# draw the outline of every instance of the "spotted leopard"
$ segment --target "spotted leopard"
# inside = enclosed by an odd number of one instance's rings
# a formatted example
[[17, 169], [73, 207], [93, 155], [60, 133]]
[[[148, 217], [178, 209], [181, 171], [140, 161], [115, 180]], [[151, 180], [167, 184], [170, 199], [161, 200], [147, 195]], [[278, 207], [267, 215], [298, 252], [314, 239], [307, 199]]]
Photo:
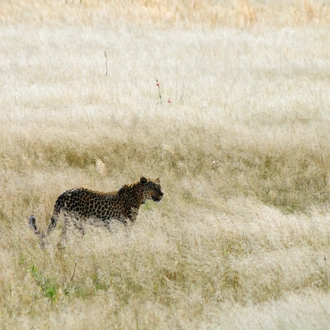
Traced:
[[[137, 218], [140, 206], [148, 200], [152, 200], [159, 203], [165, 194], [161, 190], [160, 179], [153, 180], [142, 177], [139, 181], [135, 183], [122, 186], [118, 191], [110, 192], [98, 192], [83, 188], [77, 188], [65, 191], [56, 200], [52, 217], [46, 233], [49, 234], [56, 228], [61, 211], [64, 214], [64, 220], [63, 233], [67, 232], [67, 227], [72, 226], [77, 229], [83, 234], [85, 233], [83, 224], [86, 222], [93, 225], [107, 227], [110, 231], [110, 223], [114, 220], [121, 222], [126, 226], [135, 222]], [[32, 214], [29, 219], [29, 225], [37, 235], [46, 236], [39, 231], [36, 225], [36, 218]]]

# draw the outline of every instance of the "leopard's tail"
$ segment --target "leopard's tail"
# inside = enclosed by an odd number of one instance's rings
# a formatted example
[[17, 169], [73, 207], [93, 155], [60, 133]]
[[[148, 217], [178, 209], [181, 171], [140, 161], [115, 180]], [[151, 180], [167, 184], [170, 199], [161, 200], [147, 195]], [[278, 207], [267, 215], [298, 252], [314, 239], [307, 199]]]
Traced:
[[43, 238], [47, 235], [45, 234], [49, 235], [56, 227], [59, 216], [60, 210], [60, 209], [57, 202], [55, 205], [53, 214], [51, 218], [51, 221], [47, 229], [46, 234], [42, 232], [39, 231], [36, 224], [36, 217], [33, 215], [32, 214], [29, 218], [29, 224], [30, 228], [34, 230], [35, 234], [40, 236]]
[[54, 210], [52, 217], [51, 216], [51, 221], [47, 229], [47, 235], [48, 235], [56, 228], [59, 216], [60, 210], [58, 210], [57, 211], [56, 204]]
[[40, 236], [44, 236], [44, 234], [39, 231], [36, 225], [36, 219], [34, 215], [31, 215], [29, 218], [29, 224], [30, 228], [34, 230], [35, 234], [36, 234]]

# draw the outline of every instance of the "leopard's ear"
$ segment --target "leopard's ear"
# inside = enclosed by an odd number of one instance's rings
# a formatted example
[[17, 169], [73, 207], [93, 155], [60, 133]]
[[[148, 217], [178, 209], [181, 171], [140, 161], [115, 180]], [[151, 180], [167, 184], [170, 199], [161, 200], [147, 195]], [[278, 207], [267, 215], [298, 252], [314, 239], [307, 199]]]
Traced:
[[155, 180], [155, 184], [156, 183], [160, 184], [160, 178], [158, 178]]
[[144, 177], [141, 177], [140, 180], [141, 183], [143, 184], [147, 183], [148, 180]]

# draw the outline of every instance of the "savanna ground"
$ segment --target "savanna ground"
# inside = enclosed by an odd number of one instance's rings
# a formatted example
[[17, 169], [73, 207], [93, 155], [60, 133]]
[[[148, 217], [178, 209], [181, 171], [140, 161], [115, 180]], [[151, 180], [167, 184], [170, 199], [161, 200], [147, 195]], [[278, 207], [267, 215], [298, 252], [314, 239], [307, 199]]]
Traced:
[[[39, 0], [14, 1], [2, 0], [0, 6], [0, 58], [1, 62], [0, 125], [0, 329], [330, 329], [329, 265], [330, 247], [330, 92], [330, 1], [197, 1]], [[47, 227], [57, 195], [76, 185], [103, 191], [117, 190], [121, 185], [136, 181], [142, 176], [160, 177], [165, 197], [161, 204], [149, 202], [141, 208], [137, 224], [127, 233], [120, 228], [111, 234], [100, 228], [87, 227], [87, 233], [83, 239], [72, 233], [65, 249], [57, 249], [60, 225], [49, 239], [45, 250], [27, 224], [29, 214], [35, 214], [42, 231]]]

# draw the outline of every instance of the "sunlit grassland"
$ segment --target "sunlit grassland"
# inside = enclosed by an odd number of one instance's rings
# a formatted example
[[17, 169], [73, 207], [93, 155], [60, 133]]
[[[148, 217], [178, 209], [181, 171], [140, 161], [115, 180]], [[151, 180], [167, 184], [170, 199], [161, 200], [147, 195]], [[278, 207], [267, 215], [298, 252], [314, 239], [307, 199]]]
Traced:
[[[1, 63], [0, 126], [0, 323], [2, 329], [195, 329], [324, 329], [329, 327], [330, 317], [329, 281], [329, 197], [330, 139], [329, 135], [330, 79], [329, 4], [315, 1], [270, 3], [255, 1], [220, 2], [128, 1], [69, 1], [27, 1], [23, 3], [2, 2], [0, 6], [0, 59]], [[136, 181], [142, 176], [160, 178], [165, 197], [160, 204], [149, 202], [141, 207], [137, 223], [127, 232], [120, 227], [111, 234], [100, 228], [88, 227], [84, 238], [72, 234], [64, 250], [58, 248], [60, 227], [49, 237], [44, 250], [27, 224], [29, 214], [35, 214], [41, 231], [47, 227], [57, 195], [67, 189], [80, 186], [102, 191], [118, 190], [121, 185]], [[160, 94], [155, 81], [160, 82]]]

